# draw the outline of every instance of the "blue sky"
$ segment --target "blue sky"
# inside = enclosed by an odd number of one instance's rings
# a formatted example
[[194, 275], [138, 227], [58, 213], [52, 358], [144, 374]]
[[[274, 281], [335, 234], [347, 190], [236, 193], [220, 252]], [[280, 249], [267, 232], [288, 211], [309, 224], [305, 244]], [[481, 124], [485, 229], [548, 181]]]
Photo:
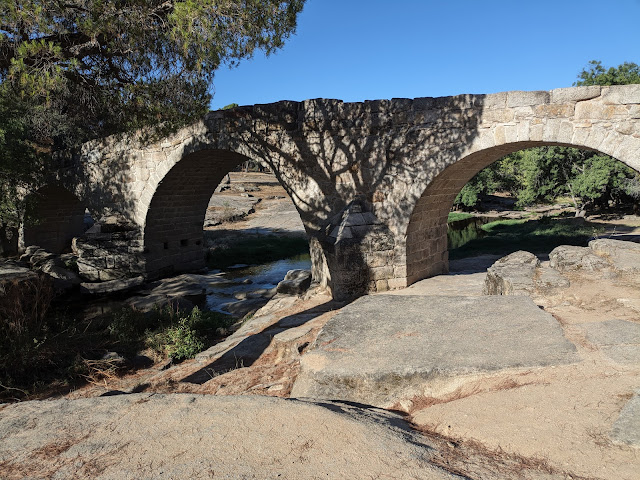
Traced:
[[283, 49], [267, 58], [260, 52], [234, 69], [223, 67], [215, 73], [213, 109], [232, 103], [243, 105], [312, 98], [335, 98], [347, 101], [401, 97], [445, 96], [463, 93], [488, 93], [511, 90], [543, 90], [571, 86], [580, 70], [592, 59], [601, 60], [605, 66], [616, 66], [625, 61], [640, 63], [640, 0], [554, 0], [521, 1], [515, 0], [307, 0], [304, 10], [298, 19], [297, 33], [288, 40]]

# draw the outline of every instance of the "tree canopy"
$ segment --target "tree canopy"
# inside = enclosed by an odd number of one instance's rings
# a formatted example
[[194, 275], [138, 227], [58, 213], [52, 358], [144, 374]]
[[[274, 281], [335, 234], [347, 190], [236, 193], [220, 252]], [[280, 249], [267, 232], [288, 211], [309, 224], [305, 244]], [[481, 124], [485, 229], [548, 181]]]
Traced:
[[63, 140], [66, 144], [147, 126], [174, 127], [199, 117], [207, 110], [210, 100], [210, 89], [215, 70], [223, 64], [233, 65], [251, 56], [258, 49], [271, 53], [282, 46], [284, 41], [295, 30], [297, 17], [305, 0], [20, 0], [0, 0], [0, 78], [4, 94], [22, 99], [26, 107], [38, 114], [33, 125], [38, 142]]
[[592, 60], [578, 75], [578, 80], [573, 84], [576, 86], [602, 85], [600, 86], [615, 85], [640, 84], [640, 66], [634, 63], [625, 62], [617, 67], [612, 67], [608, 68], [604, 67], [600, 61]]
[[[637, 203], [640, 198], [640, 177], [637, 172], [612, 157], [596, 152], [566, 147], [551, 146], [526, 149], [506, 156], [481, 171], [465, 185], [454, 201], [455, 207], [474, 208], [480, 203], [482, 197], [497, 192], [508, 193], [516, 199], [516, 206], [521, 208], [538, 203], [550, 203], [561, 197], [569, 199], [576, 210], [576, 215], [582, 215], [595, 207], [603, 208], [616, 207], [628, 202]], [[578, 75], [577, 86], [596, 85], [617, 85], [640, 83], [640, 68], [637, 64], [626, 62], [617, 67], [605, 68], [600, 61], [593, 60]]]
[[16, 197], [16, 186], [34, 184], [47, 164], [46, 160], [52, 151], [76, 146], [90, 139], [145, 128], [148, 133], [162, 135], [200, 118], [209, 109], [214, 73], [222, 65], [233, 66], [260, 50], [269, 54], [283, 46], [285, 40], [295, 31], [297, 16], [303, 8], [303, 0], [0, 0], [0, 225], [6, 222]]

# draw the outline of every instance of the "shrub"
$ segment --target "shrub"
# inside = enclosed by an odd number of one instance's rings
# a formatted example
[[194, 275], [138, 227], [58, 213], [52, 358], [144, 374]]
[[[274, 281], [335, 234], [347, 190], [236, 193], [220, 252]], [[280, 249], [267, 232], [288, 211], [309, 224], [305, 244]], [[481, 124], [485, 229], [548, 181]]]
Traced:
[[129, 307], [125, 307], [113, 314], [113, 318], [108, 326], [108, 330], [112, 337], [118, 341], [124, 343], [135, 341], [148, 327], [149, 320], [146, 318], [144, 313]]
[[0, 282], [0, 378], [7, 376], [20, 376], [28, 366], [34, 353], [42, 343], [51, 329], [49, 323], [52, 319], [48, 318], [47, 314], [53, 298], [53, 288], [50, 279], [43, 275], [35, 275], [27, 278], [10, 280]]
[[158, 326], [155, 330], [148, 329], [145, 334], [145, 345], [160, 355], [165, 355], [175, 360], [180, 360], [192, 358], [206, 347], [208, 339], [215, 336], [218, 329], [228, 327], [232, 321], [231, 317], [215, 312], [205, 312], [196, 307], [190, 312], [179, 311], [169, 306], [154, 311], [153, 316]]
[[53, 290], [51, 281], [43, 275], [39, 275], [27, 278], [0, 282], [0, 333], [4, 338], [12, 338], [14, 342], [25, 337], [37, 336], [44, 330], [46, 314], [53, 298]]
[[191, 358], [204, 349], [204, 342], [200, 336], [193, 327], [193, 321], [191, 316], [179, 319], [178, 325], [169, 328], [166, 332], [167, 342], [165, 346], [166, 355], [173, 359], [180, 360]]

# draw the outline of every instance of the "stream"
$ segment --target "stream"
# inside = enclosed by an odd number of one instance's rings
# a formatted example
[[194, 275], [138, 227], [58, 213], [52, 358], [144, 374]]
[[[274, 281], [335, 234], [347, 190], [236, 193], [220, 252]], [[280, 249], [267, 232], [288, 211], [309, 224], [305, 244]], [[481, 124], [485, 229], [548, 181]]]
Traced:
[[228, 313], [233, 310], [233, 305], [249, 300], [265, 299], [270, 293], [285, 276], [289, 270], [300, 269], [310, 270], [311, 266], [310, 255], [304, 254], [260, 265], [238, 265], [230, 267], [225, 271], [215, 274], [216, 280], [211, 282], [207, 288], [206, 301], [206, 310]]
[[495, 220], [494, 218], [480, 217], [470, 217], [470, 218], [449, 222], [447, 235], [448, 239], [448, 249], [450, 250], [458, 248], [475, 239], [484, 237], [488, 234], [480, 227]]
[[[239, 316], [243, 316], [245, 312], [257, 308], [268, 301], [274, 293], [278, 283], [283, 280], [288, 270], [301, 269], [308, 270], [312, 267], [309, 254], [301, 254], [284, 259], [257, 265], [248, 265], [242, 264], [234, 265], [223, 270], [212, 270], [202, 275], [204, 282], [201, 284], [205, 292], [196, 303], [206, 310]], [[487, 235], [480, 227], [492, 220], [479, 217], [472, 217], [467, 219], [452, 222], [448, 224], [448, 249], [455, 249], [474, 239]], [[124, 298], [118, 299], [100, 299], [90, 302], [86, 302], [85, 306], [96, 313], [100, 313], [117, 308], [124, 304]]]

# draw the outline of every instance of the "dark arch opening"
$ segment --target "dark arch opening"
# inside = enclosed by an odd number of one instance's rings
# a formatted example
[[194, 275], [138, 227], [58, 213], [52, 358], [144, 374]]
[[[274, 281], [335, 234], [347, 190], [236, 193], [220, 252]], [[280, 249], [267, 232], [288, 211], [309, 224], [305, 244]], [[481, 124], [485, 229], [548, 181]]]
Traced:
[[214, 192], [228, 174], [250, 159], [243, 155], [231, 151], [208, 149], [189, 154], [174, 165], [159, 184], [149, 206], [144, 232], [144, 240], [147, 278], [159, 278], [183, 272], [196, 271], [206, 267], [204, 227], [206, 215]]
[[[551, 146], [571, 147], [581, 150], [591, 150], [579, 145], [573, 145], [550, 142], [517, 142], [475, 152], [443, 170], [428, 186], [416, 204], [410, 218], [407, 229], [406, 248], [407, 274], [407, 286], [422, 279], [449, 272], [449, 255], [447, 241], [447, 219], [457, 195], [474, 176], [486, 167], [512, 153], [534, 147]], [[615, 159], [625, 164], [623, 160]]]
[[39, 189], [28, 197], [28, 203], [27, 220], [24, 226], [23, 240], [24, 246], [37, 245], [53, 253], [62, 253], [70, 249], [72, 239], [77, 236], [82, 235], [85, 230], [85, 207], [78, 198], [66, 189], [57, 185], [48, 185]]

